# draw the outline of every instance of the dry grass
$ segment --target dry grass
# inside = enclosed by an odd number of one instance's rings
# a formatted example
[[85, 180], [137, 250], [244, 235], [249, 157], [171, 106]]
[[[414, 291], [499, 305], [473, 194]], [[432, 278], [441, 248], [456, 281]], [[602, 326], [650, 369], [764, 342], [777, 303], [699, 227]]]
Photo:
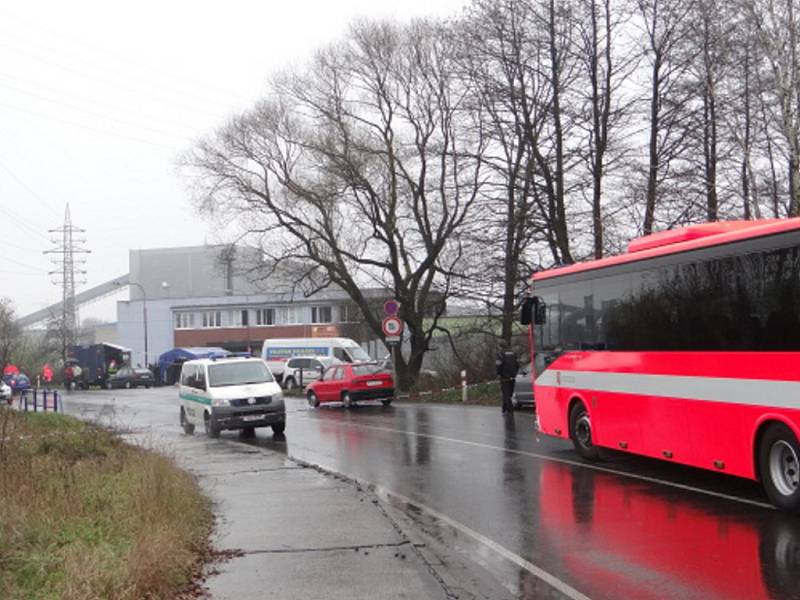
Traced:
[[206, 551], [212, 516], [210, 502], [201, 493], [194, 479], [161, 455], [124, 443], [111, 433], [59, 414], [21, 414], [0, 408], [0, 598], [17, 599], [57, 598], [82, 600], [103, 599], [174, 598], [188, 587]]

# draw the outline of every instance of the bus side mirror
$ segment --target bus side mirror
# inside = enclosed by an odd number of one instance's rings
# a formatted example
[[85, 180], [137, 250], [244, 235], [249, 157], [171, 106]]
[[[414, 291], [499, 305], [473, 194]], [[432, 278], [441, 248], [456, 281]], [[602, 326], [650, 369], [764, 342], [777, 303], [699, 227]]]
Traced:
[[521, 308], [520, 321], [521, 325], [529, 325], [532, 323], [536, 325], [544, 324], [546, 321], [546, 305], [542, 299], [537, 296], [525, 298]]
[[521, 307], [520, 318], [520, 323], [523, 325], [530, 325], [532, 321], [532, 315], [534, 303], [534, 297], [526, 297]]

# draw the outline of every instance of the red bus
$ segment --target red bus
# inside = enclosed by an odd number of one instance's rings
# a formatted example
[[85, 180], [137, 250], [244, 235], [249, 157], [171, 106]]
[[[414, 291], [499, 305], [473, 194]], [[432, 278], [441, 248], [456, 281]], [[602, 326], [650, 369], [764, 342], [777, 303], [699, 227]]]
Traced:
[[534, 383], [538, 428], [545, 434], [571, 439], [577, 452], [586, 460], [598, 460], [600, 446], [762, 481], [769, 499], [780, 508], [800, 515], [800, 218], [781, 220], [709, 223], [650, 235], [633, 241], [624, 255], [542, 271], [533, 276], [530, 296], [523, 305], [521, 321], [529, 325], [536, 375]]

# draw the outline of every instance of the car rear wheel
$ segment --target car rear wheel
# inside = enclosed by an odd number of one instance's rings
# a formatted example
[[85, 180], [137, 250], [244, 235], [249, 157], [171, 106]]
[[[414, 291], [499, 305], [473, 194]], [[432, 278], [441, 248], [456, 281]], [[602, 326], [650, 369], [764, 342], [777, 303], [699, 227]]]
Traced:
[[342, 400], [343, 404], [346, 409], [351, 409], [354, 407], [354, 403], [349, 393], [350, 392], [344, 392], [342, 395]]
[[241, 430], [241, 436], [245, 438], [251, 438], [255, 436], [255, 427], [246, 427]]
[[181, 425], [185, 434], [190, 435], [194, 433], [195, 428], [194, 424], [190, 423], [186, 415], [183, 407], [181, 407], [180, 412], [180, 419]]
[[767, 429], [762, 439], [759, 449], [759, 466], [763, 486], [771, 502], [777, 507], [785, 511], [795, 514], [800, 514], [800, 444], [791, 429], [783, 423], [775, 423]]
[[272, 425], [271, 427], [274, 435], [276, 436], [281, 435], [284, 433], [286, 425], [285, 422], [280, 422], [282, 423], [277, 423]]
[[391, 404], [392, 400], [390, 399], [384, 399], [386, 400], [382, 400], [381, 402], [383, 406], [388, 406]]
[[599, 450], [593, 443], [593, 437], [590, 417], [585, 407], [582, 402], [577, 402], [570, 411], [569, 424], [570, 437], [577, 452], [581, 457], [587, 460], [594, 461], [599, 459]]
[[284, 386], [287, 391], [293, 391], [297, 386], [295, 381], [293, 377], [288, 377], [285, 381]]
[[314, 408], [318, 408], [320, 404], [320, 402], [317, 396], [316, 395], [313, 391], [309, 391], [307, 395], [307, 400], [310, 407]]

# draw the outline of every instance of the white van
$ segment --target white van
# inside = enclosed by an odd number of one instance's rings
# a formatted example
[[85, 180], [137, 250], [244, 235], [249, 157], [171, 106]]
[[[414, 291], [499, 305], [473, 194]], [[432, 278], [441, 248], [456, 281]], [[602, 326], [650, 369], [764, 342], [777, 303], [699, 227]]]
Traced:
[[230, 358], [190, 360], [182, 364], [179, 389], [180, 405], [180, 421], [185, 433], [191, 435], [196, 426], [203, 426], [208, 436], [217, 437], [222, 429], [242, 429], [245, 434], [252, 435], [256, 427], [270, 426], [275, 434], [281, 434], [285, 431], [286, 415], [282, 391], [264, 361], [258, 358], [238, 358]]
[[266, 339], [262, 349], [262, 357], [279, 381], [283, 379], [286, 362], [292, 357], [329, 357], [337, 359], [342, 362], [367, 362], [371, 360], [368, 354], [352, 339], [344, 338], [286, 338], [282, 339]]

